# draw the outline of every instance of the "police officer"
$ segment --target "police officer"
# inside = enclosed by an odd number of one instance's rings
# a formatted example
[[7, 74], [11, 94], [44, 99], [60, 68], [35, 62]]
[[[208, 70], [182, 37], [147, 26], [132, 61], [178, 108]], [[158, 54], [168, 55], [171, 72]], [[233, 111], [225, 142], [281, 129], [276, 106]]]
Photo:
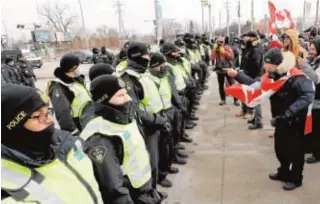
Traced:
[[105, 203], [120, 204], [155, 204], [161, 202], [161, 196], [152, 188], [151, 181], [151, 170], [148, 152], [142, 135], [138, 128], [135, 118], [135, 107], [125, 88], [125, 84], [115, 76], [107, 75], [100, 75], [91, 82], [90, 93], [91, 91], [94, 107], [94, 112], [97, 117], [89, 122], [81, 133], [80, 137], [85, 140], [85, 150], [91, 159], [93, 163], [96, 178], [99, 184], [103, 199]]
[[178, 60], [179, 58], [182, 62], [184, 70], [185, 70], [187, 79], [185, 80], [189, 83], [187, 83], [186, 96], [188, 98], [189, 102], [187, 109], [191, 116], [196, 114], [197, 106], [195, 105], [198, 105], [201, 98], [201, 94], [197, 92], [197, 86], [195, 78], [193, 78], [192, 73], [192, 65], [190, 61], [186, 58], [186, 46], [183, 40], [177, 40], [175, 41], [175, 45], [179, 50], [179, 55]]
[[159, 184], [164, 187], [171, 187], [173, 183], [166, 178], [167, 173], [177, 173], [178, 169], [171, 166], [173, 161], [180, 164], [186, 164], [186, 162], [183, 158], [188, 158], [188, 154], [178, 149], [178, 144], [180, 140], [181, 131], [182, 125], [182, 116], [178, 110], [178, 109], [174, 107], [172, 103], [176, 103], [182, 113], [183, 112], [186, 117], [188, 115], [187, 110], [183, 105], [178, 94], [174, 83], [174, 79], [170, 80], [167, 72], [168, 66], [165, 64], [166, 60], [164, 56], [160, 53], [153, 53], [151, 57], [150, 66], [149, 70], [151, 79], [154, 81], [158, 88], [159, 94], [163, 103], [163, 108], [162, 112], [166, 115], [169, 121], [173, 125], [172, 131], [168, 134], [167, 132], [163, 132], [164, 135], [160, 137], [159, 142]]
[[155, 84], [145, 73], [149, 67], [150, 57], [150, 52], [146, 44], [135, 42], [131, 42], [127, 50], [127, 56], [128, 66], [118, 75], [126, 84], [126, 88], [133, 101], [138, 108], [136, 109], [137, 117], [142, 122], [138, 124], [143, 130], [146, 136], [145, 138], [147, 147], [151, 158], [151, 163], [153, 183], [153, 187], [156, 188], [158, 173], [158, 138], [160, 134], [160, 130], [166, 130], [171, 128], [169, 123], [166, 120], [165, 115], [161, 114], [161, 110], [163, 109], [163, 105]]
[[[99, 76], [104, 75], [112, 75], [115, 71], [114, 67], [108, 64], [103, 63], [99, 63], [92, 66], [89, 71], [89, 77], [90, 81], [92, 81]], [[79, 115], [79, 121], [82, 129], [85, 127], [88, 122], [94, 118], [95, 118], [94, 109], [92, 101], [89, 101], [85, 104], [84, 104]]]
[[91, 97], [89, 92], [86, 87], [84, 75], [83, 76], [81, 72], [79, 66], [80, 62], [78, 57], [71, 54], [66, 54], [60, 61], [60, 67], [55, 69], [54, 74], [56, 78], [48, 82], [47, 93], [50, 97], [58, 122], [62, 130], [70, 131], [74, 135], [78, 135], [81, 130], [81, 127], [79, 119], [81, 111], [84, 106], [87, 102], [91, 101]]
[[[175, 46], [173, 43], [168, 43], [168, 42], [163, 44], [161, 51], [165, 56], [167, 61], [167, 66], [168, 64], [170, 68], [168, 70], [170, 74], [174, 77], [176, 86], [179, 94], [183, 99], [186, 106], [190, 102], [186, 97], [186, 93], [187, 83], [191, 83], [187, 80], [187, 74], [184, 68], [183, 63], [179, 57], [179, 51]], [[191, 129], [195, 127], [196, 123], [191, 120], [195, 120], [199, 119], [194, 116], [195, 115], [190, 115], [186, 124], [186, 129]], [[191, 139], [183, 136], [182, 135], [181, 139], [186, 141], [191, 142]]]
[[101, 46], [101, 56], [103, 63], [105, 63], [111, 65], [112, 65], [115, 59], [115, 58], [114, 54], [106, 49], [107, 48], [103, 46], [102, 48]]
[[12, 84], [7, 84], [2, 86], [1, 95], [2, 117], [1, 160], [1, 197], [2, 203], [91, 203], [93, 204], [102, 203], [101, 197], [90, 160], [83, 151], [81, 141], [66, 131], [55, 129], [52, 114], [52, 110], [48, 108], [48, 98], [41, 97], [36, 89], [24, 86]]
[[101, 56], [100, 51], [98, 48], [93, 48], [92, 53], [93, 51], [93, 60], [94, 64], [101, 63], [103, 63], [103, 60]]
[[37, 79], [34, 73], [33, 69], [29, 63], [26, 60], [23, 56], [19, 55], [18, 58], [17, 66], [20, 70], [21, 72], [24, 77], [25, 81], [24, 85], [29, 86], [34, 88], [35, 86], [34, 80], [35, 82]]
[[9, 58], [6, 58], [5, 60], [5, 64], [3, 64], [1, 68], [2, 71], [2, 75], [5, 82], [8, 83], [23, 85], [25, 84], [25, 80], [23, 75], [21, 71], [21, 70], [16, 67], [15, 68], [15, 63], [13, 59]]

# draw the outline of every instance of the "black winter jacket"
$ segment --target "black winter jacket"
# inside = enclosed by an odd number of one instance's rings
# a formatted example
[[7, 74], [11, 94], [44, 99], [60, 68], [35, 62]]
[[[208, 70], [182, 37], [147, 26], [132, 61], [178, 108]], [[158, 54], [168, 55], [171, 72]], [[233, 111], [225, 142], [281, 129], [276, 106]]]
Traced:
[[[75, 97], [72, 91], [65, 85], [56, 81], [52, 81], [47, 88], [47, 93], [51, 100], [54, 110], [56, 118], [61, 129], [70, 132], [74, 135], [78, 135], [81, 128], [79, 118], [72, 118], [72, 113], [71, 104]], [[71, 78], [62, 73], [55, 71], [54, 75], [66, 84], [71, 84], [75, 82], [79, 82], [85, 86], [84, 76], [77, 78]]]
[[262, 76], [263, 72], [263, 58], [264, 52], [263, 48], [261, 44], [256, 44], [254, 41], [253, 44], [246, 48], [243, 54], [241, 65], [242, 70], [243, 68], [244, 73], [251, 77], [252, 78], [254, 78]]
[[10, 83], [14, 84], [25, 85], [26, 81], [24, 76], [19, 68], [15, 67], [12, 67], [8, 65], [4, 64], [1, 68], [2, 72], [3, 79], [4, 79], [6, 83]]

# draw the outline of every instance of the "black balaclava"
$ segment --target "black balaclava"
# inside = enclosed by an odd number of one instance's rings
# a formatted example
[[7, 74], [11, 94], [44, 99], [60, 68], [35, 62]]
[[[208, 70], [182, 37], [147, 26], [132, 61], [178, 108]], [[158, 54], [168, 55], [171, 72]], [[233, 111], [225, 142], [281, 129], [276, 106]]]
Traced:
[[103, 117], [104, 119], [112, 121], [117, 123], [126, 124], [130, 123], [134, 119], [135, 109], [134, 104], [132, 101], [119, 105], [110, 104], [109, 101], [117, 91], [124, 88], [125, 86], [124, 82], [120, 79], [115, 76], [109, 75], [101, 75], [96, 78], [92, 81], [90, 86], [90, 90], [92, 97], [92, 99], [95, 103], [95, 110], [96, 114]]
[[115, 72], [115, 70], [113, 66], [108, 64], [102, 63], [98, 63], [100, 64], [96, 64], [91, 67], [89, 71], [89, 78], [91, 82], [94, 78], [95, 78], [101, 75], [112, 75], [113, 72]]
[[127, 58], [132, 61], [133, 61], [139, 65], [140, 65], [139, 70], [139, 71], [144, 72], [148, 69], [150, 60], [143, 57], [141, 56], [147, 55], [151, 54], [150, 53], [147, 45], [142, 43], [136, 42], [132, 42], [129, 46], [127, 52]]
[[[167, 66], [164, 64], [166, 63], [166, 59], [164, 55], [160, 53], [153, 53], [151, 56], [150, 66], [149, 70], [151, 74], [157, 77], [162, 78], [166, 76], [167, 72]], [[160, 71], [155, 70], [154, 68], [160, 66]]]
[[102, 46], [104, 47], [101, 47], [101, 53], [103, 54], [107, 54], [107, 52], [106, 47]]
[[47, 105], [45, 101], [40, 96], [36, 89], [24, 86], [12, 84], [7, 84], [2, 87], [1, 95], [2, 115], [2, 144], [9, 148], [25, 154], [32, 159], [40, 162], [44, 160], [47, 160], [53, 156], [52, 149], [50, 148], [54, 143], [54, 133], [55, 131], [54, 124], [49, 125], [47, 128], [39, 132], [30, 131], [24, 127], [24, 123], [30, 118], [33, 112]]

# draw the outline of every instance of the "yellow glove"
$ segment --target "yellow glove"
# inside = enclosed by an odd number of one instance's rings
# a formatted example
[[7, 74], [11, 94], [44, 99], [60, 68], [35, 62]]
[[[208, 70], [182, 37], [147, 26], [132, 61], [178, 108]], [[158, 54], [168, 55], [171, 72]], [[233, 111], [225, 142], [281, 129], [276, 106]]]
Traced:
[[220, 46], [219, 51], [221, 54], [225, 54], [226, 52], [224, 48], [225, 47], [221, 47]]

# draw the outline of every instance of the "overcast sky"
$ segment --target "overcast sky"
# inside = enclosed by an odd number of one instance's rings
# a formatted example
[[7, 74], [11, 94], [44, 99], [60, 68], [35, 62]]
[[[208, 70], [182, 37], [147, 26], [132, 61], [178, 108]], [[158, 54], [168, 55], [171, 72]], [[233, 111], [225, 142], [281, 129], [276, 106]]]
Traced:
[[[52, 2], [62, 2], [70, 6], [73, 14], [78, 16], [77, 21], [78, 26], [81, 27], [81, 21], [78, 0], [1, 0], [1, 34], [5, 33], [4, 24], [6, 25], [9, 35], [19, 38], [22, 34], [29, 36], [29, 32], [19, 30], [15, 29], [17, 24], [24, 24], [41, 23], [37, 12], [37, 8], [44, 4]], [[152, 22], [148, 21], [154, 19], [154, 0], [122, 0], [123, 4], [123, 15], [125, 28], [132, 31], [133, 30], [140, 33], [153, 33], [153, 26]], [[83, 5], [84, 15], [86, 27], [91, 30], [95, 30], [99, 26], [104, 24], [110, 27], [118, 28], [118, 18], [115, 6], [115, 0], [81, 0]], [[160, 0], [162, 7], [163, 18], [173, 18], [180, 22], [184, 23], [188, 20], [194, 20], [201, 23], [201, 5], [200, 0]], [[291, 12], [293, 17], [302, 16], [303, 0], [273, 0], [277, 7], [286, 8]], [[222, 12], [222, 25], [226, 25], [226, 15], [225, 8], [226, 0], [209, 0], [212, 4], [212, 13], [214, 20], [215, 27], [219, 27], [219, 12]], [[254, 0], [254, 11], [256, 19], [262, 19], [264, 15], [268, 12], [267, 0]], [[240, 0], [241, 4], [241, 17], [243, 21], [249, 20], [251, 15], [250, 4], [250, 0]], [[238, 0], [228, 0], [230, 7], [230, 11], [231, 21], [237, 20], [237, 8]], [[312, 3], [311, 16], [315, 16], [316, 0], [307, 0]], [[206, 7], [205, 14], [206, 23], [208, 21], [208, 10]]]

